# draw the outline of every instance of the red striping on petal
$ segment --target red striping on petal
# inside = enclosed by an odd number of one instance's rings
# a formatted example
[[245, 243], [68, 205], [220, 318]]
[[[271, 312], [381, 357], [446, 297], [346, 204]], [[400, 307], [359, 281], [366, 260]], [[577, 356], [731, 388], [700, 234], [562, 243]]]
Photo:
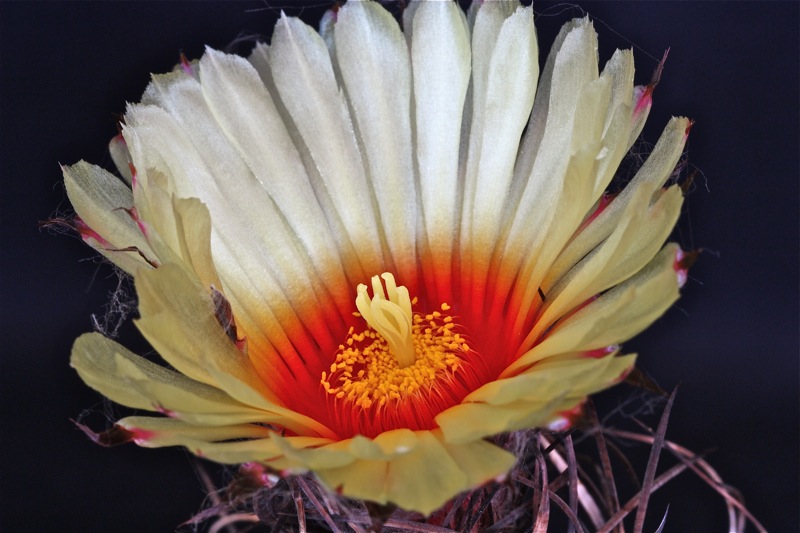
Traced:
[[585, 398], [572, 409], [560, 412], [558, 415], [566, 424], [560, 431], [571, 427], [583, 417], [583, 407], [586, 400]]
[[[357, 319], [351, 316], [344, 321], [340, 314], [338, 319], [329, 319], [337, 313], [335, 302], [329, 300], [325, 302], [315, 301], [303, 309], [295, 309], [295, 313], [277, 317], [281, 329], [264, 327], [263, 332], [272, 332], [267, 343], [261, 342], [258, 335], [250, 335], [246, 328], [238, 327], [238, 333], [243, 339], [247, 339], [248, 355], [257, 373], [267, 388], [275, 393], [287, 407], [316, 419], [326, 410], [320, 379], [321, 372], [329, 368], [339, 344], [343, 341], [349, 326], [355, 324]], [[270, 322], [265, 318], [265, 324]]]
[[[331, 374], [331, 366], [339, 352], [339, 345], [346, 342], [351, 328], [359, 332], [365, 328], [363, 319], [351, 313], [356, 312], [355, 294], [345, 302], [336, 302], [325, 290], [310, 308], [296, 308], [293, 314], [279, 318], [284, 337], [273, 337], [270, 344], [250, 342], [248, 354], [265, 385], [274, 392], [284, 406], [318, 421], [344, 438], [359, 434], [371, 437], [391, 429], [408, 428], [413, 430], [436, 429], [435, 417], [443, 411], [461, 402], [467, 394], [494, 380], [515, 359], [522, 338], [510, 334], [519, 306], [508, 297], [519, 273], [491, 268], [482, 285], [465, 283], [463, 278], [471, 274], [469, 266], [454, 256], [450, 265], [436, 264], [424, 255], [416, 266], [394, 270], [398, 283], [406, 286], [416, 301], [413, 308], [415, 314], [425, 314], [440, 310], [443, 302], [449, 305], [447, 313], [458, 326], [458, 332], [470, 349], [458, 355], [463, 363], [451, 374], [441, 375], [430, 389], [420, 390], [399, 400], [362, 407], [331, 394], [322, 385], [322, 373]], [[524, 323], [527, 328], [535, 319], [535, 313]]]
[[583, 353], [585, 357], [599, 359], [604, 357], [610, 354], [619, 349], [619, 345], [609, 345], [609, 346], [587, 351]]
[[[520, 306], [518, 284], [519, 272], [494, 261], [490, 265], [487, 273], [480, 283], [472, 283], [470, 279], [473, 273], [470, 267], [468, 259], [454, 259], [452, 269], [453, 273], [450, 294], [445, 295], [438, 301], [426, 300], [429, 306], [434, 307], [443, 300], [453, 307], [452, 315], [466, 332], [467, 341], [475, 352], [486, 355], [477, 358], [481, 368], [480, 372], [495, 377], [513, 361], [522, 338], [512, 332], [516, 319], [520, 314]], [[534, 307], [525, 321], [525, 327], [531, 325], [538, 307]], [[473, 254], [462, 252], [463, 257], [469, 257]]]
[[675, 260], [673, 264], [673, 268], [677, 274], [679, 287], [683, 287], [688, 278], [688, 269], [694, 264], [700, 252], [694, 251], [686, 252], [679, 248], [676, 254]]
[[602, 213], [612, 202], [617, 195], [616, 193], [604, 193], [598, 201], [596, 209], [590, 214], [589, 214], [575, 233], [579, 233], [582, 231]]
[[134, 191], [135, 192], [138, 186], [138, 178], [136, 169], [133, 163], [129, 161], [128, 165], [131, 173], [131, 185], [132, 191]]
[[141, 220], [135, 207], [125, 208], [120, 206], [119, 210], [120, 209], [124, 210], [137, 225], [141, 233], [147, 238], [148, 232], [148, 228], [145, 222]]
[[690, 132], [695, 122], [693, 119], [690, 119], [684, 133], [684, 142], [688, 137]]
[[629, 375], [633, 372], [635, 368], [634, 366], [629, 366], [631, 367], [626, 368], [617, 378], [614, 382], [615, 383], [621, 383], [627, 380]]
[[91, 245], [92, 240], [96, 242], [104, 248], [111, 248], [112, 245], [84, 222], [79, 216], [75, 216], [73, 223], [74, 227], [79, 233], [84, 241]]
[[634, 111], [634, 116], [638, 116], [646, 109], [652, 106], [652, 94], [655, 87], [651, 85], [649, 85], [644, 88], [637, 101]]
[[[541, 334], [533, 343], [525, 348], [526, 351], [532, 347], [544, 341], [557, 326], [560, 323], [562, 323], [570, 318], [583, 309], [598, 298], [600, 295], [594, 295], [560, 317], [558, 321], [547, 328]], [[599, 350], [605, 350], [612, 347], [604, 347]], [[518, 357], [523, 354], [520, 353], [516, 356]], [[587, 354], [594, 352], [590, 350]], [[607, 353], [601, 354], [606, 355]]]
[[180, 64], [182, 69], [186, 74], [190, 76], [194, 76], [193, 68], [191, 64], [183, 52], [180, 52]]
[[[152, 267], [157, 268], [160, 263], [146, 256], [140, 249], [135, 246], [120, 248], [115, 247], [86, 224], [80, 217], [76, 216], [69, 225], [78, 231], [84, 241], [91, 246], [102, 249], [109, 252], [134, 252], [138, 253], [140, 257]], [[97, 246], [93, 245], [93, 242], [97, 243]]]
[[455, 258], [447, 258], [437, 257], [429, 248], [420, 253], [418, 264], [414, 271], [408, 273], [401, 271], [397, 272], [396, 278], [409, 289], [410, 293], [424, 300], [423, 305], [429, 305], [433, 306], [441, 302], [451, 302], [455, 300], [453, 290], [457, 273], [456, 269], [453, 265]]
[[168, 417], [172, 418], [176, 418], [178, 417], [176, 412], [168, 409], [160, 405], [155, 405], [154, 407], [155, 411], [160, 413]]
[[130, 430], [133, 435], [133, 440], [137, 445], [142, 445], [148, 441], [153, 439], [157, 434], [156, 432], [152, 431], [145, 430], [138, 428], [133, 428]]
[[140, 445], [145, 442], [152, 439], [155, 435], [155, 432], [134, 428], [128, 429], [116, 424], [111, 428], [102, 432], [96, 432], [87, 426], [73, 420], [74, 424], [89, 437], [92, 441], [105, 447], [111, 447], [132, 442]]

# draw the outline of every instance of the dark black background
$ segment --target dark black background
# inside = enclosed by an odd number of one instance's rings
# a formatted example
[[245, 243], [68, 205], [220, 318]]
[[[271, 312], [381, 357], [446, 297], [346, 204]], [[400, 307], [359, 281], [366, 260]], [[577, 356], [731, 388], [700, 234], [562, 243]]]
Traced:
[[[111, 167], [105, 143], [116, 133], [115, 123], [126, 102], [138, 100], [150, 73], [171, 70], [181, 50], [190, 58], [200, 57], [204, 44], [223, 49], [244, 30], [268, 36], [281, 8], [315, 25], [326, 5], [248, 1], [216, 3], [1, 3], [0, 181], [2, 205], [2, 305], [0, 525], [2, 531], [169, 531], [199, 509], [205, 493], [187, 454], [181, 450], [143, 450], [133, 445], [106, 450], [90, 443], [69, 421], [89, 409], [100, 426], [107, 407], [67, 365], [72, 339], [91, 329], [90, 314], [103, 312], [108, 293], [117, 284], [110, 268], [93, 261], [94, 254], [76, 239], [37, 229], [37, 222], [69, 209], [57, 164], [84, 160]], [[667, 437], [697, 450], [716, 449], [709, 457], [726, 481], [742, 490], [753, 512], [770, 531], [798, 531], [798, 517], [798, 45], [798, 2], [577, 2], [595, 18], [604, 62], [616, 47], [635, 47], [638, 83], [646, 83], [665, 47], [672, 48], [644, 138], [653, 143], [671, 114], [685, 114], [697, 120], [688, 144], [689, 163], [701, 171], [675, 236], [686, 248], [705, 247], [677, 306], [647, 332], [625, 346], [641, 353], [640, 365], [668, 389], [682, 383]], [[717, 495], [687, 473], [657, 506], [671, 505], [666, 531], [726, 531], [724, 508]], [[541, 44], [545, 50], [561, 22], [582, 13], [579, 7], [536, 3]]]

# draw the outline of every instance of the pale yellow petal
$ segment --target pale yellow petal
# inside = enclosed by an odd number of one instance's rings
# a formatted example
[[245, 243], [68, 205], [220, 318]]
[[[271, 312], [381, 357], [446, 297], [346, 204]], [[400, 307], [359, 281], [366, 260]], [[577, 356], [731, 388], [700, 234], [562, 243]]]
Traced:
[[201, 286], [180, 267], [168, 264], [156, 270], [140, 273], [136, 278], [136, 286], [140, 301], [139, 306], [141, 318], [136, 322], [137, 326], [163, 358], [179, 371], [193, 379], [221, 389], [235, 399], [243, 403], [291, 419], [285, 425], [295, 431], [330, 436], [332, 432], [317, 422], [282, 407], [271, 391], [266, 388], [246, 355], [239, 351], [218, 322], [214, 314], [214, 307], [209, 291]]
[[666, 311], [678, 298], [679, 281], [674, 265], [678, 249], [676, 245], [668, 245], [644, 268], [631, 278], [607, 292], [564, 321], [557, 324], [544, 341], [518, 359], [504, 371], [504, 375], [509, 375], [541, 359], [563, 353], [588, 351], [616, 345], [629, 339], [643, 330]]
[[477, 402], [460, 404], [439, 414], [436, 419], [447, 443], [464, 444], [509, 431], [540, 427], [545, 427], [555, 419], [558, 413], [571, 409], [580, 402], [580, 398], [562, 397], [547, 398], [537, 402], [523, 400], [501, 405], [493, 405]]
[[[340, 491], [344, 496], [385, 503], [392, 502], [407, 510], [429, 514], [457, 494], [503, 475], [514, 464], [515, 456], [482, 440], [463, 443], [445, 442], [440, 431], [389, 432], [376, 438], [366, 456], [354, 452], [364, 452], [364, 444], [354, 444], [354, 439], [338, 442], [318, 438], [300, 437], [281, 437], [261, 426], [240, 424], [217, 427], [194, 426], [178, 420], [146, 417], [127, 417], [117, 424], [131, 432], [135, 442], [141, 446], [154, 447], [181, 445], [196, 455], [224, 463], [260, 462], [283, 473], [299, 473], [311, 469], [330, 489]], [[385, 451], [374, 455], [379, 448]]]
[[629, 139], [632, 133], [632, 109], [631, 101], [633, 90], [634, 64], [632, 50], [616, 50], [614, 54], [604, 67], [601, 77], [610, 80], [611, 88], [611, 98], [605, 118], [603, 137], [603, 143], [606, 151], [597, 173], [592, 201], [596, 200], [605, 191], [624, 156], [630, 148]]
[[[563, 25], [551, 47], [545, 65], [541, 70], [541, 74], [537, 88], [534, 104], [525, 133], [521, 139], [514, 181], [516, 185], [524, 185], [531, 173], [534, 162], [541, 146], [547, 122], [551, 95], [551, 89], [556, 60], [566, 38], [574, 29], [589, 24], [588, 18], [578, 19], [576, 18]], [[494, 2], [490, 4], [503, 4], [511, 6], [514, 2]], [[479, 4], [475, 2], [473, 6]]]
[[446, 442], [440, 432], [436, 432], [445, 449], [466, 476], [466, 489], [477, 487], [489, 481], [502, 476], [509, 471], [518, 458], [501, 448], [484, 440], [479, 439], [459, 444]]
[[345, 229], [347, 242], [341, 244], [353, 249], [364, 269], [361, 277], [373, 275], [381, 261], [381, 238], [361, 155], [357, 143], [354, 128], [344, 96], [338, 89], [328, 50], [319, 34], [297, 19], [283, 16], [276, 26], [271, 44], [267, 53], [268, 61], [261, 60], [270, 70], [271, 78], [313, 162], [313, 167], [319, 174], [321, 184], [315, 188], [318, 197], [325, 196], [332, 206], [326, 214]]
[[617, 382], [633, 365], [636, 356], [630, 355], [619, 357], [613, 354], [599, 359], [568, 354], [533, 366], [520, 375], [491, 382], [468, 395], [462, 403], [439, 414], [435, 419], [447, 442], [462, 443], [507, 431], [546, 426], [562, 412], [574, 408], [588, 395], [603, 389]]
[[622, 373], [622, 369], [629, 367], [633, 361], [633, 356], [617, 356], [616, 351], [604, 357], [597, 358], [567, 353], [561, 358], [551, 358], [541, 362], [520, 374], [513, 377], [495, 380], [468, 395], [464, 401], [484, 402], [494, 405], [501, 405], [521, 400], [539, 402], [543, 398], [563, 396], [584, 396], [594, 389], [608, 386], [608, 376], [616, 380]]
[[[533, 104], [538, 74], [538, 51], [531, 8], [519, 8], [503, 21], [492, 44], [490, 58], [479, 56], [476, 49], [473, 77], [473, 110], [470, 143], [464, 187], [464, 200], [461, 239], [469, 244], [475, 256], [471, 262], [476, 270], [473, 276], [478, 279], [485, 277], [491, 252], [494, 247], [508, 211], [507, 205], [519, 140]], [[474, 37], [477, 41], [483, 33], [495, 30], [483, 26], [493, 26], [501, 16], [484, 15], [485, 6], [478, 14]]]
[[357, 133], [385, 237], [385, 242], [394, 263], [407, 271], [416, 272], [416, 255], [417, 199], [412, 162], [410, 108], [411, 104], [411, 75], [408, 49], [403, 35], [392, 15], [375, 2], [348, 2], [339, 10], [338, 19], [334, 27], [335, 53], [345, 92], [351, 107]]
[[360, 459], [368, 459], [372, 460], [383, 459], [390, 459], [394, 457], [408, 453], [416, 447], [421, 444], [418, 437], [418, 432], [403, 428], [384, 432], [373, 439], [369, 439], [362, 436], [356, 436], [352, 438], [347, 450], [354, 456]]
[[421, 443], [408, 453], [387, 461], [362, 459], [343, 467], [318, 471], [317, 476], [327, 485], [351, 497], [367, 499], [380, 503], [392, 502], [405, 509], [428, 514], [436, 509], [457, 493], [469, 488], [468, 478], [442, 444], [431, 432], [416, 432]]
[[645, 196], [653, 195], [659, 187], [663, 186], [675, 167], [681, 155], [686, 137], [686, 129], [690, 122], [684, 118], [673, 118], [668, 124], [647, 160], [635, 177], [593, 221], [576, 236], [562, 252], [551, 268], [550, 277], [557, 279], [609, 236], [619, 224], [625, 208], [639, 188], [645, 188]]
[[[279, 307], [288, 298], [294, 301], [331, 298], [327, 292], [344, 286], [335, 240], [330, 233], [296, 150], [265, 88], [251, 66], [244, 60], [209, 50], [200, 64], [206, 72], [202, 86], [191, 77], [174, 74], [155, 77], [146, 92], [147, 100], [160, 106], [131, 106], [126, 117], [129, 126], [126, 133], [134, 158], [145, 158], [137, 167], [148, 164], [170, 175], [169, 187], [180, 197], [197, 197], [208, 206], [213, 224], [212, 243], [217, 269], [234, 305], [246, 307], [249, 293], [255, 292]], [[259, 142], [272, 147], [268, 154], [252, 146], [256, 139], [239, 138], [244, 130], [232, 131], [231, 121], [242, 118], [246, 114], [250, 130], [257, 130]], [[226, 88], [240, 78], [244, 80], [238, 98], [231, 98]], [[247, 271], [260, 273], [252, 279], [240, 279], [242, 264]], [[300, 285], [295, 282], [297, 272], [304, 272], [310, 283]], [[351, 296], [340, 293], [340, 299]], [[253, 106], [249, 112], [243, 108]]]
[[[592, 193], [592, 181], [585, 178], [595, 174], [600, 163], [597, 156], [601, 143], [597, 141], [592, 144], [585, 145], [571, 157], [566, 170], [556, 209], [559, 214], [558, 220], [552, 229], [548, 238], [539, 245], [539, 254], [532, 254], [525, 248], [508, 250], [504, 258], [506, 267], [517, 275], [507, 276], [509, 281], [498, 291], [501, 297], [505, 297], [505, 293], [513, 290], [513, 299], [519, 302], [519, 310], [515, 319], [515, 331], [521, 331], [525, 319], [530, 309], [541, 302], [540, 285], [532, 283], [531, 277], [534, 276], [540, 262], [547, 262], [561, 250], [583, 217], [585, 207], [590, 201]], [[513, 284], [514, 279], [530, 280], [525, 283]], [[507, 260], [517, 258], [517, 263]]]
[[[564, 193], [564, 178], [573, 154], [571, 149], [575, 135], [575, 111], [587, 86], [598, 78], [597, 51], [597, 37], [591, 24], [585, 19], [573, 27], [566, 35], [554, 61], [545, 126], [542, 139], [529, 174], [519, 176], [510, 196], [512, 200], [507, 210], [508, 223], [501, 243], [497, 248], [501, 271], [516, 271], [522, 268], [521, 261], [535, 257], [536, 261], [528, 265], [521, 277], [527, 281], [518, 288], [537, 287], [560, 247], [547, 244], [553, 231], [563, 233], [569, 225], [562, 225], [557, 215], [557, 208]], [[590, 176], [592, 186], [595, 179]]]
[[[142, 433], [142, 437], [136, 441], [139, 445], [148, 447], [183, 446], [193, 454], [222, 464], [238, 464], [248, 462], [259, 462], [285, 474], [307, 472], [306, 468], [284, 455], [274, 432], [262, 426], [255, 425], [219, 427], [210, 428], [187, 425], [178, 425], [168, 426], [162, 423], [153, 424], [153, 421], [181, 422], [170, 419], [158, 419], [142, 417], [130, 417], [119, 422], [119, 424]], [[323, 447], [333, 442], [326, 438], [297, 436], [284, 439], [298, 448]]]
[[136, 202], [141, 227], [154, 254], [154, 260], [158, 263], [173, 263], [180, 264], [196, 275], [204, 286], [220, 287], [221, 283], [216, 273], [211, 251], [211, 220], [206, 206], [195, 198], [179, 198], [167, 192], [165, 188], [158, 186], [166, 181], [166, 176], [152, 169], [148, 174], [150, 185], [145, 189], [138, 187], [136, 191], [136, 198], [141, 201], [144, 195], [148, 200]]
[[329, 468], [351, 462], [356, 459], [371, 460], [392, 460], [408, 453], [420, 445], [419, 433], [404, 428], [384, 432], [372, 439], [358, 435], [351, 438], [332, 443], [328, 446], [312, 448], [298, 448], [290, 439], [276, 436], [278, 443], [286, 457], [307, 468], [314, 470]]
[[436, 251], [433, 256], [432, 275], [450, 274], [452, 253], [456, 238], [455, 227], [460, 197], [458, 174], [460, 140], [464, 102], [469, 84], [471, 55], [468, 32], [458, 6], [451, 2], [417, 2], [417, 15], [414, 19], [414, 32], [411, 41], [415, 111], [416, 151], [422, 217], [427, 246]]
[[118, 171], [128, 185], [132, 186], [133, 175], [131, 167], [132, 161], [130, 154], [124, 139], [121, 135], [116, 135], [109, 143], [109, 152]]
[[[554, 61], [546, 121], [542, 139], [529, 176], [521, 176], [522, 184], [519, 195], [519, 201], [513, 212], [514, 217], [508, 232], [506, 251], [520, 246], [535, 250], [549, 230], [560, 191], [560, 185], [571, 154], [572, 139], [574, 132], [575, 110], [585, 87], [598, 78], [597, 51], [597, 38], [591, 23], [584, 19], [567, 33]], [[546, 268], [547, 261], [543, 261], [541, 268]]]
[[173, 197], [172, 203], [181, 261], [190, 271], [194, 272], [203, 286], [220, 288], [221, 284], [217, 275], [213, 260], [211, 246], [211, 221], [207, 207], [195, 198], [184, 199]]
[[[206, 102], [199, 83], [191, 77], [172, 74], [154, 78], [146, 93], [148, 100], [160, 106], [134, 106], [129, 109], [126, 136], [135, 158], [140, 153], [149, 154], [145, 160], [169, 172], [169, 178], [157, 171], [141, 172], [141, 186], [137, 188], [137, 205], [151, 206], [153, 226], [170, 227], [169, 193], [199, 197], [208, 207], [212, 222], [211, 246], [215, 268], [219, 275], [221, 287], [232, 308], [241, 332], [246, 335], [249, 349], [262, 357], [275, 352], [275, 346], [292, 344], [284, 332], [301, 324], [303, 318], [296, 310], [331, 298], [302, 242], [287, 223], [277, 205], [238, 154], [218, 125]], [[351, 306], [351, 294], [342, 283], [339, 298], [342, 305]], [[261, 361], [263, 369], [284, 364], [280, 360]], [[337, 324], [336, 317], [328, 317], [332, 328]], [[328, 281], [332, 283], [338, 278], [331, 275]], [[177, 239], [173, 237], [170, 246], [174, 247]], [[298, 278], [308, 282], [297, 283]]]
[[203, 425], [227, 425], [240, 423], [259, 422], [278, 424], [282, 422], [280, 418], [236, 401], [220, 390], [205, 384], [192, 380], [184, 375], [164, 368], [134, 354], [115, 342], [97, 333], [89, 333], [78, 338], [73, 346], [71, 364], [87, 384], [113, 401], [130, 407], [167, 413], [189, 423]]
[[553, 286], [543, 283], [542, 289], [548, 296], [544, 313], [522, 346], [526, 346], [558, 318], [600, 293], [633, 275], [653, 258], [671, 231], [680, 213], [682, 194], [678, 187], [673, 187], [648, 208], [644, 189], [640, 190], [627, 207], [627, 212], [609, 238], [597, 248], [591, 252]]
[[293, 231], [307, 246], [307, 252], [322, 265], [338, 262], [327, 227], [312, 222], [325, 219], [297, 151], [269, 93], [253, 67], [243, 58], [208, 49], [200, 62], [202, 92], [218, 124], [256, 179], [277, 205]]
[[269, 439], [259, 439], [240, 442], [198, 442], [184, 438], [180, 443], [202, 456], [221, 462], [261, 461], [269, 466], [288, 472], [300, 472], [311, 470], [332, 490], [340, 491], [344, 496], [385, 503], [392, 502], [405, 509], [428, 514], [457, 494], [503, 475], [514, 463], [515, 457], [502, 449], [481, 440], [456, 444], [444, 441], [441, 432], [397, 430], [384, 433], [372, 440], [361, 437], [335, 442], [299, 437], [281, 437], [273, 433]]
[[190, 424], [184, 421], [170, 418], [164, 418], [137, 416], [131, 416], [119, 420], [116, 424], [133, 433], [135, 443], [144, 447], [160, 447], [182, 445], [187, 446], [192, 452], [197, 454], [197, 449], [186, 445], [190, 442], [204, 442], [227, 441], [233, 439], [255, 439], [247, 442], [258, 442], [264, 440], [270, 433], [269, 429], [260, 425], [248, 424], [234, 424], [222, 426], [203, 426]]
[[82, 161], [74, 165], [62, 168], [68, 196], [76, 212], [87, 226], [99, 235], [104, 241], [94, 241], [93, 246], [105, 256], [128, 273], [132, 273], [142, 266], [149, 266], [147, 259], [156, 260], [155, 255], [129, 211], [134, 205], [133, 195], [130, 188], [120, 179], [100, 168]]

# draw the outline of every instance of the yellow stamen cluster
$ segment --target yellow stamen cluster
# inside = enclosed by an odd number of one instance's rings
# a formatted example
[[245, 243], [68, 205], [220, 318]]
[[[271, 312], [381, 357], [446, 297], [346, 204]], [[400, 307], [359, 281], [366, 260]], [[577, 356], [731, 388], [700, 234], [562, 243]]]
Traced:
[[[376, 405], [381, 408], [389, 402], [404, 399], [420, 390], [428, 390], [434, 381], [456, 371], [462, 361], [459, 355], [471, 350], [462, 336], [453, 330], [457, 327], [452, 317], [445, 313], [451, 308], [444, 302], [440, 310], [424, 315], [411, 313], [411, 302], [405, 287], [396, 287], [392, 274], [383, 274], [391, 300], [386, 298], [377, 276], [373, 278], [374, 297], [371, 304], [365, 297], [367, 287], [361, 284], [356, 304], [368, 327], [359, 333], [351, 326], [344, 344], [340, 345], [335, 359], [330, 368], [330, 374], [322, 372], [321, 383], [327, 393], [366, 409]], [[364, 309], [372, 309], [372, 314], [363, 313]], [[400, 293], [399, 301], [392, 297]], [[404, 325], [407, 318], [408, 330]], [[383, 310], [382, 316], [377, 310]]]

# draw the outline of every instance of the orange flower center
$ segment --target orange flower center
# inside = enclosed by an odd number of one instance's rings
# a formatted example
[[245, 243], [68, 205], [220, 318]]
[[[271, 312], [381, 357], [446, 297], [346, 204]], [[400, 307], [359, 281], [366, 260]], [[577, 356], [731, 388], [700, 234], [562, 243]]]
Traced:
[[[361, 408], [383, 407], [389, 402], [401, 401], [421, 390], [429, 391], [437, 380], [447, 380], [461, 367], [463, 356], [471, 349], [457, 330], [453, 318], [446, 313], [450, 308], [447, 303], [442, 303], [439, 310], [428, 314], [413, 313], [412, 307], [418, 300], [412, 300], [406, 287], [396, 285], [393, 274], [384, 273], [372, 278], [373, 298], [369, 297], [367, 286], [362, 284], [358, 286], [356, 299], [357, 315], [364, 319], [367, 327], [357, 333], [354, 327], [350, 328], [344, 343], [340, 345], [329, 372], [322, 371], [321, 383], [327, 393]], [[385, 289], [380, 278], [385, 282]]]

